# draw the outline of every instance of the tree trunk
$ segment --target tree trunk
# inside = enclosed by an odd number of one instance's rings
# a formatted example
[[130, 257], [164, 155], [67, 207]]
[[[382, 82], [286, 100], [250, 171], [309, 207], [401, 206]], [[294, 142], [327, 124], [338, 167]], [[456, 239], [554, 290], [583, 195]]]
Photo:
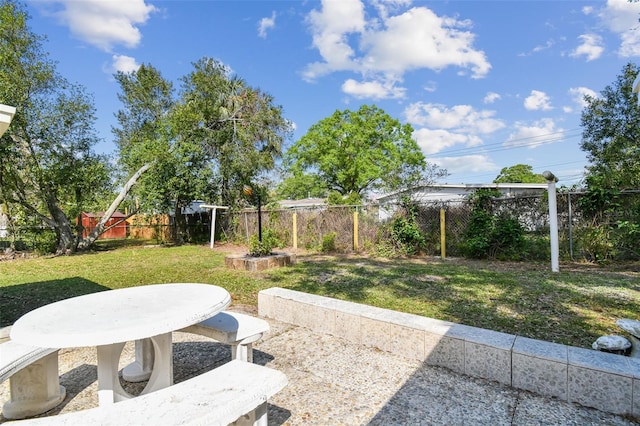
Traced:
[[58, 242], [56, 254], [63, 254], [75, 252], [76, 248], [76, 242], [74, 230], [69, 220], [65, 214], [60, 208], [56, 200], [52, 200], [47, 197], [47, 203], [48, 209], [52, 217], [54, 224], [54, 228], [58, 238]]
[[105, 225], [117, 209], [128, 193], [133, 185], [137, 182], [138, 178], [153, 165], [150, 163], [142, 166], [127, 182], [119, 194], [107, 210], [101, 220], [88, 236], [78, 243], [78, 250], [85, 250], [92, 245], [95, 241], [105, 230]]
[[176, 198], [176, 202], [174, 210], [175, 217], [176, 237], [176, 243], [179, 245], [183, 245], [187, 237], [186, 232], [187, 227], [185, 218], [183, 214], [183, 209], [182, 209], [180, 200]]

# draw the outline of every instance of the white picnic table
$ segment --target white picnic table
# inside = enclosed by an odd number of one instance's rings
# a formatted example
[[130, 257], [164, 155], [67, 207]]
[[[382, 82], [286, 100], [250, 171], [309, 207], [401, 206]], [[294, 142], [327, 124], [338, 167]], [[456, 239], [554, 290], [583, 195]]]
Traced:
[[194, 283], [172, 283], [140, 286], [99, 292], [63, 300], [36, 309], [19, 318], [11, 329], [10, 338], [19, 343], [41, 347], [64, 348], [97, 346], [98, 364], [98, 389], [99, 405], [107, 405], [133, 397], [121, 387], [118, 375], [118, 368], [121, 352], [126, 342], [150, 338], [155, 352], [153, 369], [147, 385], [141, 395], [173, 385], [172, 332], [196, 324], [213, 316], [228, 307], [231, 301], [229, 293], [223, 288], [215, 285]]

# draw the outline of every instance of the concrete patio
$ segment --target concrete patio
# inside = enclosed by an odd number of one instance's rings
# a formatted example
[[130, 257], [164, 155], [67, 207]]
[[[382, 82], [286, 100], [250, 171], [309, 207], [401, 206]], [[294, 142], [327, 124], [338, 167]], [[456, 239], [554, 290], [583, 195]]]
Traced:
[[[271, 331], [255, 345], [254, 362], [283, 371], [289, 377], [289, 385], [269, 401], [269, 424], [278, 425], [491, 425], [629, 425], [638, 424], [631, 419], [520, 390], [495, 382], [462, 375], [441, 367], [434, 366], [327, 334], [314, 332], [306, 328], [269, 319]], [[67, 390], [67, 396], [61, 405], [45, 415], [53, 415], [97, 406], [97, 379], [95, 347], [60, 351], [60, 382]], [[231, 358], [229, 347], [197, 335], [174, 333], [174, 366], [176, 383], [222, 364]], [[133, 359], [133, 345], [128, 343], [121, 359], [121, 368]], [[232, 310], [258, 315], [254, 307], [232, 306]], [[0, 387], [0, 401], [8, 400], [8, 382]], [[141, 385], [128, 385], [128, 391], [140, 392]], [[1, 416], [0, 424], [7, 421]]]

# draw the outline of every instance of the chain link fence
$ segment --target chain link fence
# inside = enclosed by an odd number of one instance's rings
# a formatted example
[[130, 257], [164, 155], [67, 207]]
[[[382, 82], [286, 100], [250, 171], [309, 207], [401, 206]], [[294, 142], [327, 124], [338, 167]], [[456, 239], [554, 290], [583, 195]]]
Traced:
[[[389, 224], [396, 218], [408, 214], [406, 208], [399, 204], [354, 206], [328, 206], [308, 208], [262, 210], [261, 219], [263, 232], [268, 229], [275, 233], [282, 247], [295, 247], [310, 250], [322, 250], [330, 240], [330, 247], [338, 252], [371, 251], [390, 237]], [[566, 260], [635, 260], [640, 259], [640, 190], [621, 193], [617, 203], [616, 214], [603, 212], [595, 214], [585, 209], [584, 192], [557, 193], [558, 226], [560, 257]], [[473, 205], [468, 201], [423, 203], [413, 205], [415, 222], [424, 239], [423, 254], [441, 256], [443, 240], [446, 256], [458, 257], [463, 255], [463, 247], [473, 214]], [[526, 233], [526, 250], [539, 260], [550, 259], [548, 199], [545, 195], [506, 197], [491, 200], [490, 210], [495, 217], [515, 217]], [[18, 227], [0, 223], [0, 250], [10, 246], [18, 250], [41, 251], [55, 245], [55, 232], [43, 226]], [[233, 213], [223, 210], [218, 212], [216, 223], [216, 241], [225, 240], [247, 245], [251, 236], [258, 234], [258, 213], [254, 209]], [[175, 241], [178, 237], [174, 217], [133, 217], [128, 224], [128, 238], [154, 239], [159, 242]], [[210, 239], [210, 213], [190, 216], [183, 221], [181, 234], [182, 242], [205, 243]], [[441, 231], [444, 226], [444, 239]]]
[[[312, 250], [320, 250], [327, 235], [334, 235], [336, 251], [368, 251], [389, 236], [388, 225], [395, 217], [407, 215], [406, 208], [399, 204], [360, 206], [333, 206], [279, 210], [267, 210], [262, 212], [262, 226], [275, 232], [284, 246], [293, 247], [295, 234], [297, 247]], [[607, 259], [632, 260], [640, 258], [640, 193], [631, 191], [621, 194], [620, 203], [627, 207], [614, 216], [605, 214], [587, 215], [581, 202], [584, 193], [558, 193], [556, 200], [558, 215], [558, 232], [560, 257], [566, 260], [600, 260]], [[469, 201], [451, 202], [423, 202], [414, 206], [416, 224], [425, 240], [424, 254], [438, 256], [442, 254], [442, 243], [444, 240], [446, 256], [458, 257], [463, 255], [462, 249], [473, 214], [473, 206]], [[548, 200], [547, 194], [494, 198], [489, 209], [498, 218], [508, 217], [517, 219], [525, 234], [525, 249], [533, 260], [550, 259]], [[223, 232], [225, 237], [241, 242], [248, 241], [250, 236], [257, 233], [258, 220], [256, 211], [252, 210], [231, 215]], [[444, 239], [440, 231], [444, 225]]]

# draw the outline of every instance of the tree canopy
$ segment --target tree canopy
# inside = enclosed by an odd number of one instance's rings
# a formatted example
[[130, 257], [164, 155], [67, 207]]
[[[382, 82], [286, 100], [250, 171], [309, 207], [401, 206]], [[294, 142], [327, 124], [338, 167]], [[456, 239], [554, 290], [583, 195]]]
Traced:
[[[18, 108], [9, 130], [3, 136], [0, 145], [0, 206], [8, 206], [11, 219], [20, 218], [55, 230], [58, 253], [88, 248], [103, 231], [106, 222], [138, 183], [135, 196], [145, 204], [146, 211], [178, 210], [197, 198], [234, 207], [241, 196], [242, 186], [274, 167], [286, 138], [290, 135], [291, 125], [271, 96], [247, 84], [222, 64], [209, 58], [204, 58], [193, 64], [193, 71], [183, 78], [179, 95], [174, 97], [173, 85], [163, 78], [159, 70], [148, 64], [131, 73], [117, 73], [115, 77], [121, 88], [119, 98], [123, 105], [117, 115], [118, 125], [112, 129], [118, 150], [121, 177], [129, 177], [106, 210], [104, 201], [113, 198], [113, 172], [107, 157], [94, 154], [93, 147], [99, 139], [95, 131], [95, 111], [92, 98], [82, 87], [68, 82], [56, 72], [56, 67], [43, 48], [44, 38], [33, 33], [27, 25], [28, 17], [24, 7], [14, 0], [0, 0], [0, 102]], [[105, 211], [102, 221], [86, 238], [72, 222], [83, 211]]]
[[613, 84], [608, 86], [601, 92], [599, 97], [586, 96], [587, 105], [581, 115], [582, 136], [581, 149], [587, 152], [590, 163], [587, 175], [587, 185], [591, 186], [598, 182], [599, 186], [621, 190], [626, 189], [640, 189], [640, 106], [633, 91], [633, 83], [640, 72], [640, 67], [628, 62], [623, 68]]
[[[165, 212], [173, 210], [179, 212], [194, 200], [200, 199], [235, 208], [241, 200], [243, 186], [249, 184], [264, 172], [274, 167], [276, 159], [280, 157], [283, 141], [290, 136], [291, 125], [283, 116], [282, 108], [275, 105], [271, 96], [249, 85], [241, 78], [232, 74], [229, 68], [216, 60], [204, 57], [193, 64], [193, 70], [181, 79], [180, 94], [174, 99], [172, 85], [150, 64], [143, 65], [136, 71], [129, 73], [119, 73], [115, 76], [121, 87], [120, 99], [124, 106], [117, 114], [119, 126], [113, 129], [119, 149], [121, 164], [130, 172], [145, 164], [152, 165], [136, 190], [136, 199], [143, 200], [145, 210]], [[186, 236], [180, 213], [176, 215], [179, 240]]]
[[93, 146], [99, 141], [94, 129], [95, 111], [92, 99], [81, 86], [69, 83], [57, 73], [55, 64], [48, 56], [43, 47], [44, 38], [33, 33], [27, 25], [29, 17], [23, 6], [16, 2], [4, 0], [0, 4], [0, 102], [16, 107], [16, 113], [10, 127], [2, 138], [0, 145], [0, 202], [10, 207], [12, 219], [21, 218], [23, 224], [45, 224], [56, 232], [57, 252], [75, 251], [81, 238], [72, 222], [85, 209], [95, 207], [102, 195], [111, 190], [111, 183], [107, 158], [94, 154]]
[[516, 165], [502, 168], [498, 176], [494, 179], [493, 183], [546, 183], [546, 180], [542, 174], [537, 174], [533, 173], [532, 166], [523, 164], [518, 164]]
[[205, 57], [194, 63], [194, 70], [182, 79], [181, 98], [175, 109], [174, 123], [178, 137], [182, 140], [197, 143], [211, 159], [215, 175], [216, 198], [212, 200], [228, 206], [236, 207], [242, 195], [242, 189], [244, 185], [253, 183], [264, 173], [274, 168], [277, 159], [281, 157], [283, 143], [291, 136], [292, 124], [284, 118], [282, 107], [275, 104], [272, 96], [248, 85], [242, 78], [232, 74], [227, 66], [213, 59]]
[[280, 189], [286, 185], [296, 190], [291, 195], [308, 196], [304, 186], [295, 183], [312, 183], [313, 192], [334, 192], [348, 199], [360, 198], [368, 192], [379, 190], [394, 190], [415, 184], [423, 180], [428, 169], [425, 158], [417, 143], [412, 137], [413, 128], [407, 124], [403, 125], [376, 106], [363, 105], [358, 111], [338, 111], [310, 127], [307, 133], [287, 151], [285, 159], [285, 168], [288, 175]]

